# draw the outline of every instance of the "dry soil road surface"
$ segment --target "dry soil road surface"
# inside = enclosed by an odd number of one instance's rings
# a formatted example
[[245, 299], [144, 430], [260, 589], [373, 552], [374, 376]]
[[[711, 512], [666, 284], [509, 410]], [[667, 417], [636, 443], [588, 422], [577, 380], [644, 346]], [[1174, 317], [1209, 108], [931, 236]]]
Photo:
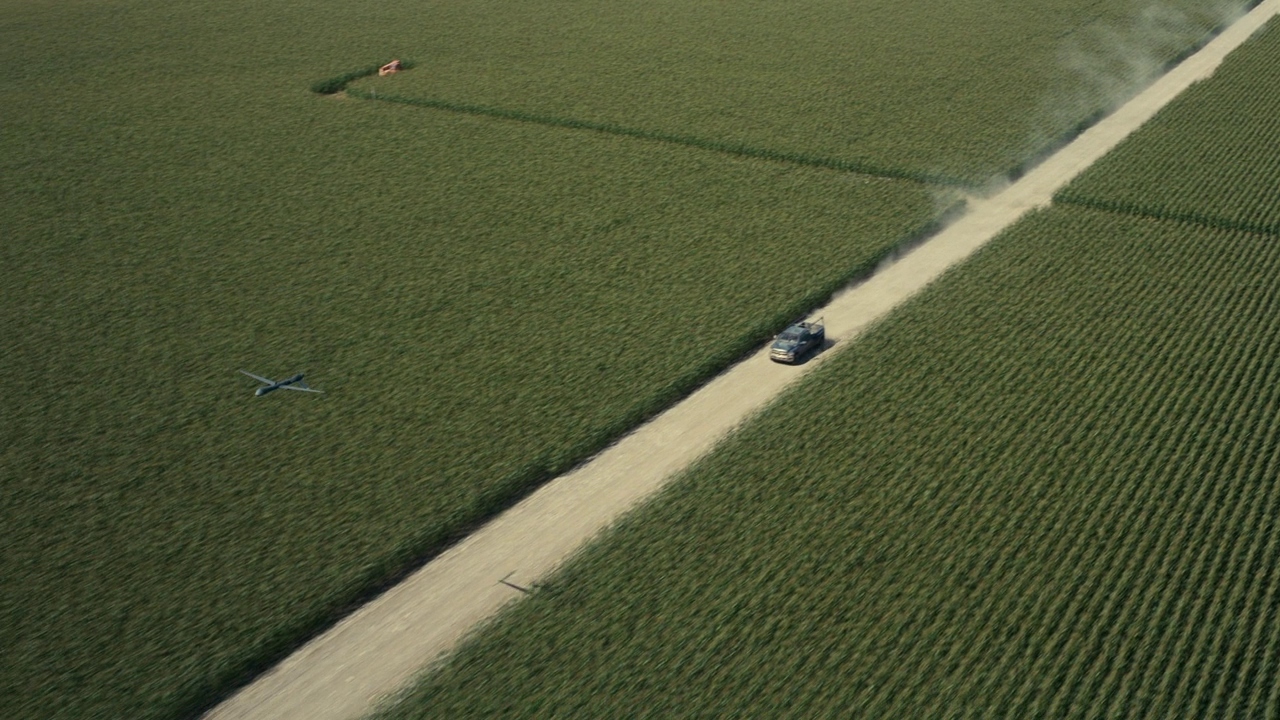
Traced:
[[357, 718], [371, 712], [379, 701], [401, 689], [428, 665], [449, 653], [466, 633], [522, 595], [501, 581], [527, 586], [542, 578], [608, 525], [662, 488], [673, 476], [710, 450], [724, 436], [891, 311], [1033, 208], [1049, 205], [1053, 193], [1125, 138], [1189, 85], [1212, 74], [1224, 57], [1280, 11], [1280, 0], [1267, 0], [1157, 82], [1015, 183], [993, 196], [972, 202], [969, 212], [924, 244], [840, 296], [821, 311], [835, 347], [801, 367], [774, 366], [764, 350], [747, 359], [576, 470], [558, 478], [299, 650], [204, 716], [209, 719], [334, 720]]

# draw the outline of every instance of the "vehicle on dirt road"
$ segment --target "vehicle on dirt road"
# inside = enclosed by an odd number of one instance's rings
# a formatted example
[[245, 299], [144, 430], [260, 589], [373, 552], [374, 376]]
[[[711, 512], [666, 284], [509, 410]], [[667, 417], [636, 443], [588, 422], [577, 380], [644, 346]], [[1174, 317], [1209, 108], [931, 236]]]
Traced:
[[770, 350], [770, 359], [778, 362], [791, 363], [799, 362], [806, 354], [821, 347], [825, 340], [825, 327], [821, 318], [816, 321], [804, 321], [793, 324], [787, 328], [775, 338]]

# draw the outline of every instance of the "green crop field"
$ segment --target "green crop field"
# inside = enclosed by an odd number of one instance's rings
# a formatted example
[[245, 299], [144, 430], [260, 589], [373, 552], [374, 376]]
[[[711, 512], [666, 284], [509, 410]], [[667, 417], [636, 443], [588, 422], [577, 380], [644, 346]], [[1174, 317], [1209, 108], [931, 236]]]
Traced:
[[[55, 140], [33, 144], [41, 117], [23, 116], [32, 133], [14, 132], [0, 153], [31, 182], [5, 188], [0, 223], [14, 231], [0, 252], [5, 348], [0, 384], [0, 522], [7, 542], [0, 564], [0, 717], [164, 717], [180, 714], [292, 645], [372, 588], [667, 403], [930, 222], [938, 207], [929, 188], [553, 129], [317, 98], [305, 74], [279, 79], [285, 98], [269, 101], [288, 120], [265, 123], [261, 109], [217, 111], [189, 100], [167, 103], [164, 90], [125, 92], [108, 107], [59, 109], [106, 117], [82, 129], [49, 109]], [[239, 369], [280, 378], [302, 370], [326, 396], [255, 396]], [[94, 171], [68, 178], [69, 168], [82, 163]]]
[[1274, 717], [1280, 710], [1280, 620], [1275, 611], [1280, 583], [1278, 411], [1280, 400], [1280, 245], [1277, 238], [1068, 207], [1039, 212], [824, 367], [663, 494], [478, 637], [387, 717]]
[[[569, 466], [683, 393], [934, 222], [957, 199], [954, 189], [919, 180], [975, 183], [1017, 165], [1192, 44], [1240, 2], [1177, 0], [1155, 15], [1138, 4], [1059, 0], [1033, 12], [994, 1], [867, 5], [876, 33], [848, 37], [863, 47], [839, 48], [836, 4], [760, 2], [738, 8], [653, 6], [654, 15], [612, 5], [550, 5], [538, 19], [521, 3], [161, 3], [154, 0], [0, 0], [0, 329], [0, 578], [0, 717], [180, 717], [208, 704], [358, 601], [549, 476]], [[317, 96], [312, 84], [398, 55], [417, 64], [400, 77], [356, 81], [350, 94]], [[280, 378], [301, 370], [327, 395], [254, 398], [240, 368]], [[821, 42], [769, 60], [807, 27]], [[424, 108], [359, 99], [378, 90], [398, 92]], [[944, 29], [934, 15], [958, 24], [926, 52], [921, 38]], [[459, 69], [490, 62], [491, 87]], [[882, 164], [896, 179], [846, 171]], [[600, 32], [578, 32], [587, 17], [600, 18]], [[978, 18], [994, 33], [974, 46]]]
[[1212, 80], [1193, 87], [1114, 152], [1060, 194], [1059, 201], [1173, 219], [1187, 220], [1227, 228], [1280, 233], [1280, 194], [1276, 191], [1280, 172], [1280, 27], [1273, 23], [1240, 49]]
[[[1034, 214], [863, 338], [553, 578], [537, 595], [507, 612], [385, 717], [781, 717], [1280, 717], [1280, 633], [1278, 564], [1280, 368], [1280, 235], [1240, 229], [1214, 218], [1264, 217], [1273, 199], [1237, 183], [1193, 223], [1070, 203]], [[1209, 172], [1178, 174], [1177, 152], [1246, 158], [1236, 133], [1189, 135], [1194, 118], [1212, 118], [1203, 99], [1212, 97], [1220, 109], [1260, 102], [1274, 89], [1274, 26], [1229, 59], [1220, 74], [1159, 116], [1157, 127], [1183, 127], [1183, 146], [1157, 131], [1142, 132], [1062, 194], [1109, 201], [1126, 188], [1119, 176], [1154, 183], [1156, 163], [1172, 188], [1214, 184]], [[1224, 185], [1236, 166], [1217, 165]]]
[[536, 4], [464, 3], [433, 5], [415, 25], [418, 67], [411, 73], [356, 83], [357, 89], [408, 102], [590, 125], [702, 146], [737, 148], [751, 154], [777, 154], [817, 163], [950, 183], [981, 184], [999, 174], [1012, 172], [1093, 115], [1112, 106], [1246, 4], [1240, 0], [1093, 1], [1061, 0], [1028, 4], [974, 0], [956, 3], [891, 0], [721, 3], [660, 0], [638, 4], [613, 0], [555, 0]]

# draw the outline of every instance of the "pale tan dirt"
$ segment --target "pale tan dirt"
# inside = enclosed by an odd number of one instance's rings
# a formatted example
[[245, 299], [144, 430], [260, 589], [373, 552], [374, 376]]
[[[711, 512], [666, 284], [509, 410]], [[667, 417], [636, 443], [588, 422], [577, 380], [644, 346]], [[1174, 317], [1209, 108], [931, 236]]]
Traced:
[[464, 635], [523, 594], [499, 582], [503, 579], [526, 588], [549, 573], [598, 533], [649, 497], [741, 423], [757, 413], [787, 387], [849, 345], [861, 333], [1033, 208], [1049, 205], [1052, 194], [1132, 132], [1190, 84], [1211, 74], [1224, 57], [1280, 10], [1280, 0], [1267, 0], [1152, 86], [1015, 183], [991, 197], [973, 202], [968, 213], [936, 236], [820, 310], [835, 346], [803, 367], [772, 365], [763, 350], [737, 365], [581, 467], [558, 478], [311, 642], [204, 716], [211, 719], [332, 720], [356, 718], [371, 712], [379, 701], [404, 688], [417, 674], [450, 652]]

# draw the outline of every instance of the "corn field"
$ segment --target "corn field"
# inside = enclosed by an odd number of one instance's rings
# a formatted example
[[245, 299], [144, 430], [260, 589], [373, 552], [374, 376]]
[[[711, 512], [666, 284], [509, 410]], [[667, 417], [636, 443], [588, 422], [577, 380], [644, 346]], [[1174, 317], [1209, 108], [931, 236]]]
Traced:
[[1118, 149], [1059, 195], [1059, 201], [1099, 208], [1200, 223], [1216, 227], [1280, 234], [1280, 193], [1276, 192], [1277, 169], [1280, 165], [1280, 101], [1275, 90], [1280, 88], [1280, 28], [1273, 23], [1236, 52], [1212, 81], [1194, 86]]
[[[1060, 194], [1066, 202], [1028, 217], [848, 349], [554, 577], [539, 594], [511, 609], [385, 717], [957, 717], [1272, 718], [1280, 716], [1280, 544], [1276, 519], [1280, 514], [1280, 236], [1246, 220], [1270, 217], [1275, 181], [1267, 142], [1272, 116], [1217, 134], [1238, 107], [1264, 107], [1276, 93], [1275, 29], [1262, 34], [1206, 81]], [[1198, 207], [1197, 215], [1125, 205], [1143, 194]], [[1235, 159], [1186, 171], [1186, 156]], [[1252, 172], [1262, 187], [1238, 180]]]
[[1273, 717], [1279, 712], [1280, 623], [1277, 618], [1280, 395], [1280, 245], [1271, 237], [1067, 207], [1043, 212], [1017, 228], [826, 367], [549, 583], [548, 589], [509, 612], [389, 717], [677, 717]]
[[[1115, 49], [1140, 47], [1148, 69], [1187, 51], [1244, 1], [1169, 0], [1170, 14], [1150, 17], [1141, 1], [1056, 0], [1035, 9], [987, 0], [960, 3], [814, 0], [738, 5], [598, 2], [393, 4], [368, 2], [58, 3], [0, 0], [0, 180], [0, 528], [0, 717], [185, 717], [195, 714], [511, 502], [659, 411], [941, 219], [965, 187], [1017, 169], [1124, 95], [1141, 77]], [[325, 396], [257, 398], [239, 369], [282, 378], [301, 371]], [[414, 61], [409, 72], [369, 78], [374, 63], [394, 57]], [[374, 92], [403, 102], [365, 102]]]

